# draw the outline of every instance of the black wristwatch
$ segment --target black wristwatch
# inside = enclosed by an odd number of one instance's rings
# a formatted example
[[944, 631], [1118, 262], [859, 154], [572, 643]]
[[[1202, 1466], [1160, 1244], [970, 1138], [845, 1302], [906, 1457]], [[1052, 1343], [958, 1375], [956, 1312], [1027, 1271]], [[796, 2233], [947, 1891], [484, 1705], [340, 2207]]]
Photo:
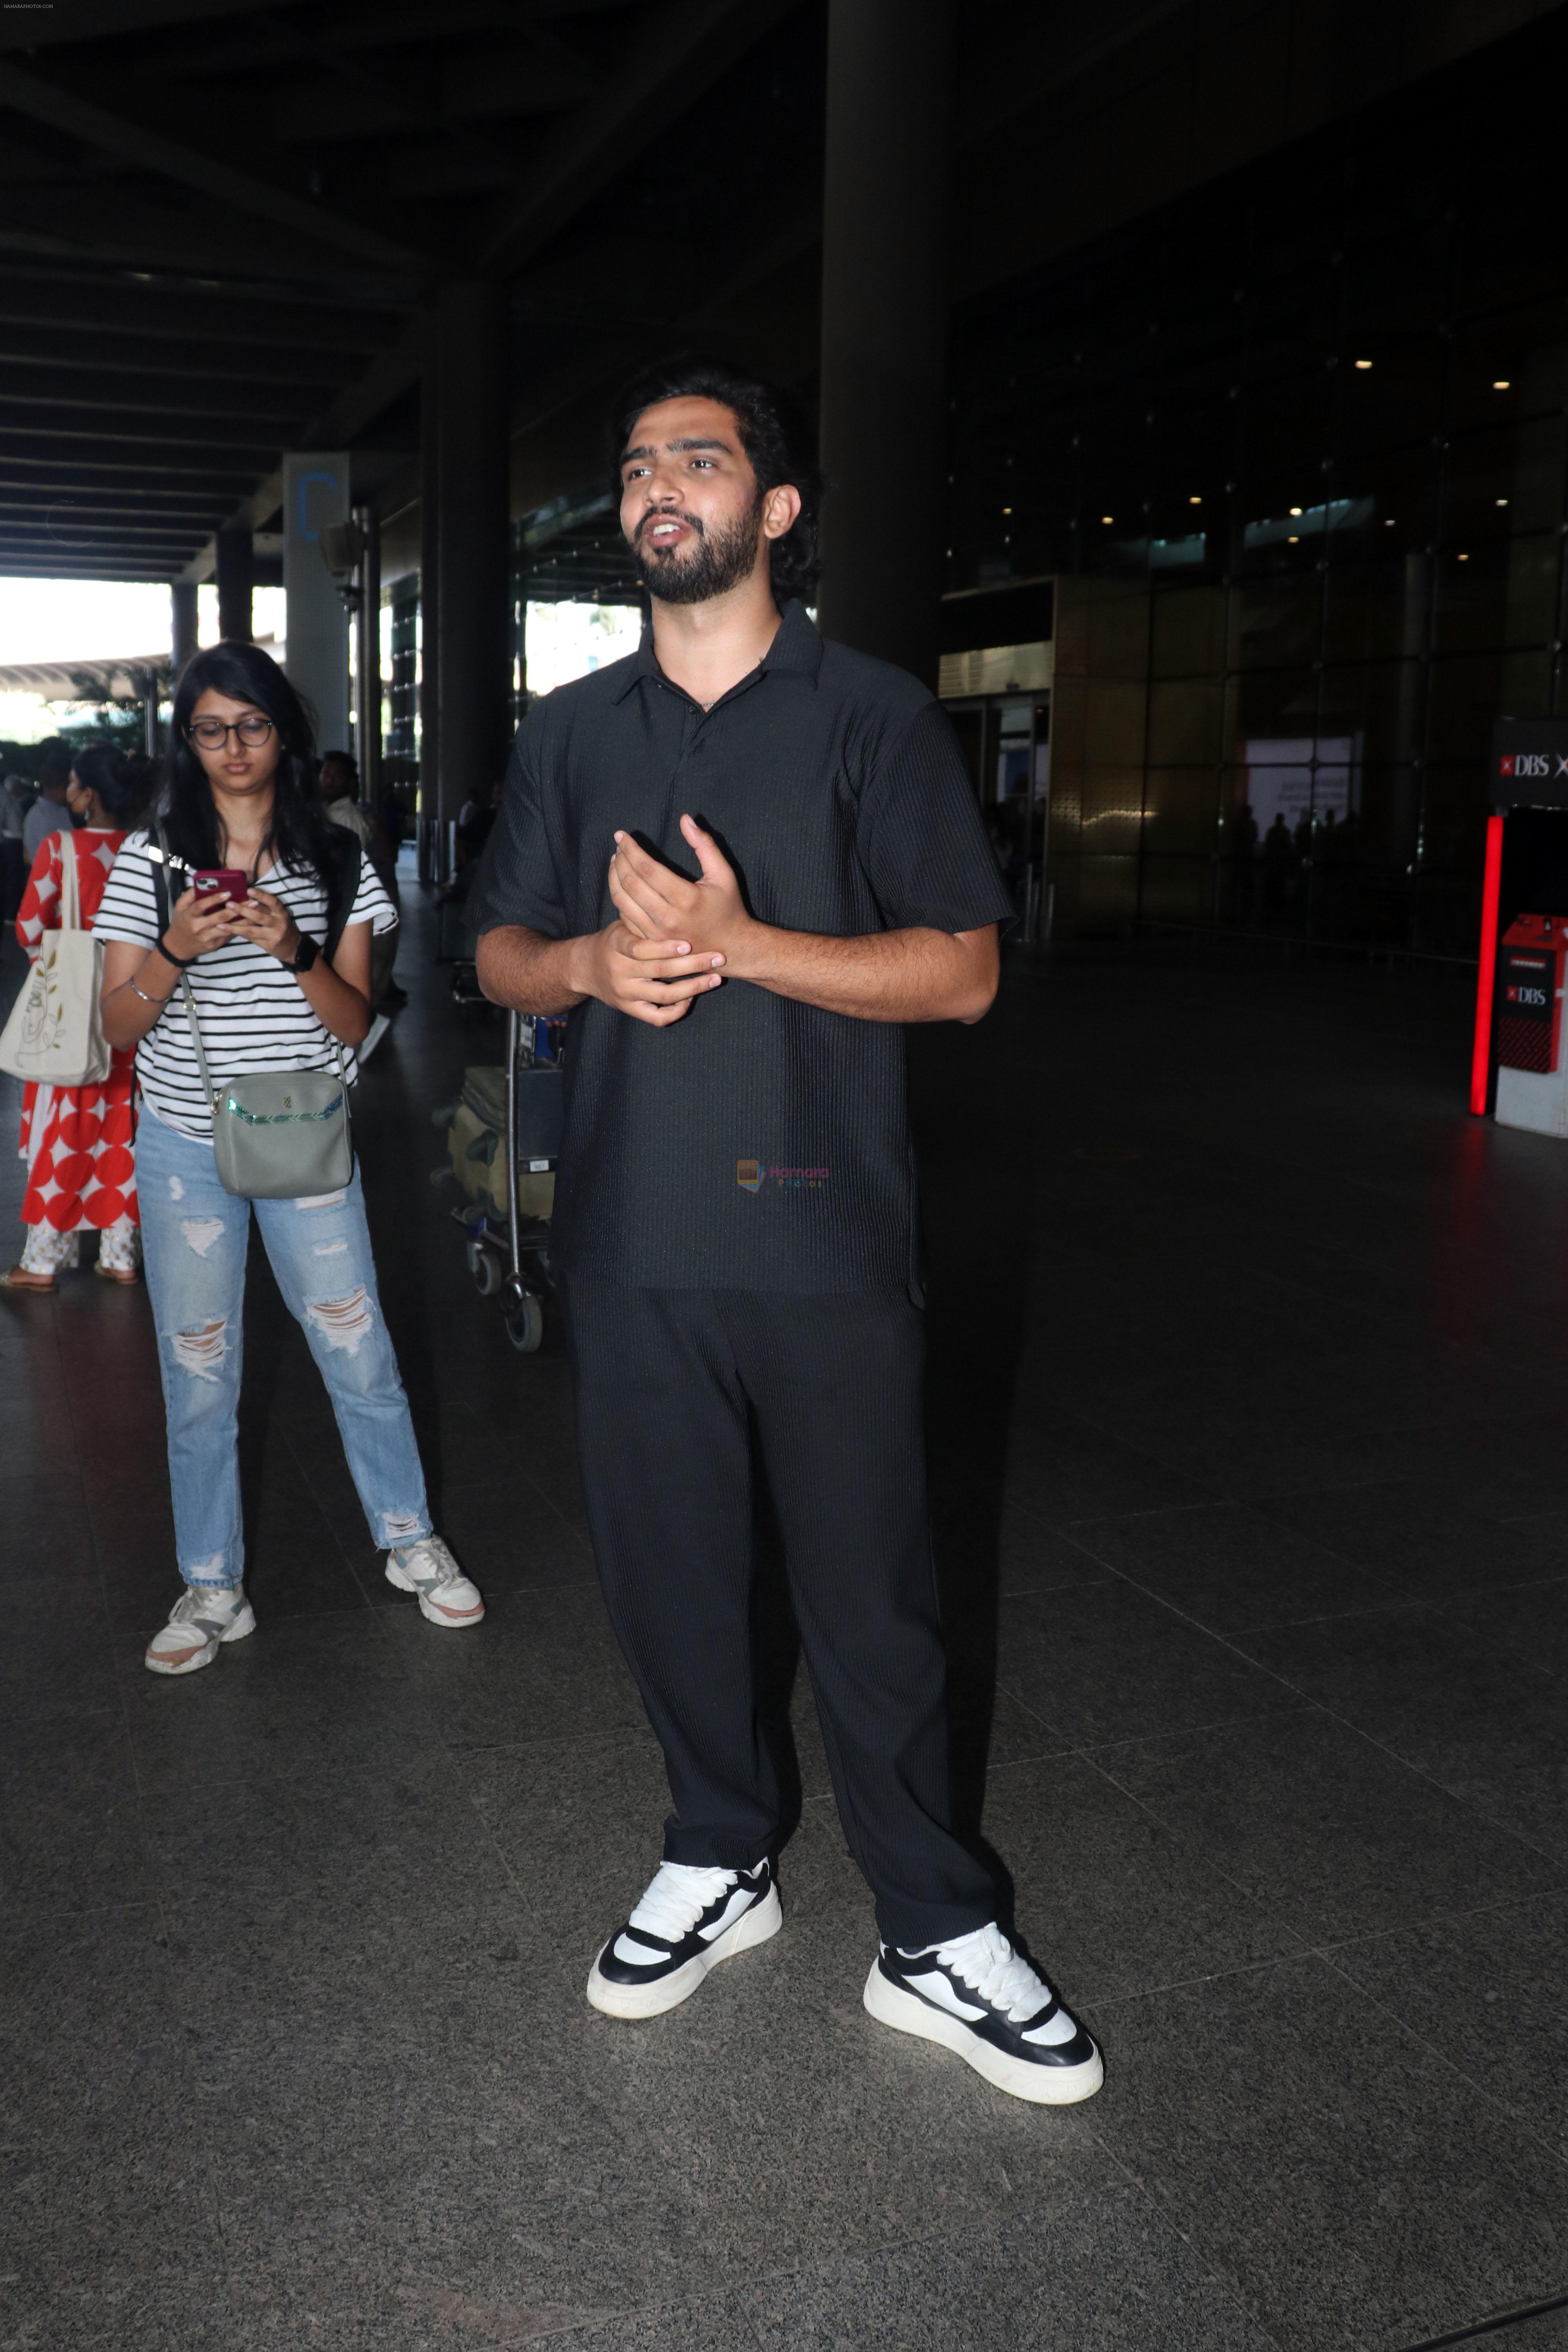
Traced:
[[311, 936], [301, 933], [300, 944], [295, 955], [284, 967], [299, 976], [310, 972], [320, 954], [320, 943]]

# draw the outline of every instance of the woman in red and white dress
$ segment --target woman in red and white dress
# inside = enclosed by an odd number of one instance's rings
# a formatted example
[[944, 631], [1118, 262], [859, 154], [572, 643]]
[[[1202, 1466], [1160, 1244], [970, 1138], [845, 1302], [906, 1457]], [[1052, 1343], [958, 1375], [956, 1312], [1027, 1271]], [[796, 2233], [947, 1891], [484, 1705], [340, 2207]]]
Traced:
[[[114, 1051], [110, 1076], [102, 1082], [69, 1087], [33, 1082], [25, 1087], [19, 1148], [29, 1175], [21, 1213], [26, 1237], [19, 1264], [0, 1274], [0, 1286], [13, 1291], [53, 1292], [58, 1268], [78, 1265], [81, 1232], [99, 1233], [96, 1273], [109, 1280], [134, 1283], [141, 1255], [133, 1145], [134, 1048]], [[76, 859], [81, 923], [91, 928], [117, 852], [146, 798], [148, 765], [105, 743], [79, 753], [70, 778], [67, 804], [77, 825], [47, 835], [35, 857], [16, 920], [17, 939], [36, 959], [44, 930], [60, 928], [66, 856]]]

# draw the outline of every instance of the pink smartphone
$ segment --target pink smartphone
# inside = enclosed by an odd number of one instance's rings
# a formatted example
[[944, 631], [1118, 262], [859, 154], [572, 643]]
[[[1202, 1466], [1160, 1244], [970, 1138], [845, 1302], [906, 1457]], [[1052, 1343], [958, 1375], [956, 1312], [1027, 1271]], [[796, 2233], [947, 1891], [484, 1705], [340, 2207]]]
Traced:
[[226, 897], [235, 905], [242, 905], [248, 895], [249, 886], [245, 873], [238, 869], [202, 869], [193, 874], [193, 887], [198, 898], [209, 898], [215, 895]]

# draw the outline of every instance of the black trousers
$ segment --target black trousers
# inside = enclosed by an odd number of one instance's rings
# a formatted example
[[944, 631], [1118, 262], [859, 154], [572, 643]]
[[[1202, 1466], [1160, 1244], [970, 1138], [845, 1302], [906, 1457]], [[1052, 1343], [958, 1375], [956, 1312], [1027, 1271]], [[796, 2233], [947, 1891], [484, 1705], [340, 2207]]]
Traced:
[[667, 1860], [746, 1868], [777, 1847], [780, 1793], [755, 1707], [752, 1611], [752, 1486], [759, 1454], [783, 1538], [788, 1581], [848, 1847], [872, 1887], [882, 1937], [911, 1950], [973, 1929], [996, 1916], [995, 1891], [986, 1873], [951, 1833], [944, 1665], [927, 1514], [922, 1401], [923, 1317], [902, 1292], [805, 1296], [738, 1291], [654, 1290], [573, 1282], [565, 1296], [577, 1398], [579, 1449], [595, 1556], [611, 1619], [664, 1751], [675, 1810], [665, 1829]]

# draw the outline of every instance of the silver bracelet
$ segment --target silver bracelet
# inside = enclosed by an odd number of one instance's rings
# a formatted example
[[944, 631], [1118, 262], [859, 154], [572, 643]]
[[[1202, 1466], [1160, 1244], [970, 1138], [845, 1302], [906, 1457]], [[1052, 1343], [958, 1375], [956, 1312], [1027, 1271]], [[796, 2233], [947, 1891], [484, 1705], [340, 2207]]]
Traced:
[[172, 999], [161, 999], [149, 995], [139, 988], [133, 982], [127, 982], [127, 986], [144, 1002], [160, 1009], [164, 1008]]

